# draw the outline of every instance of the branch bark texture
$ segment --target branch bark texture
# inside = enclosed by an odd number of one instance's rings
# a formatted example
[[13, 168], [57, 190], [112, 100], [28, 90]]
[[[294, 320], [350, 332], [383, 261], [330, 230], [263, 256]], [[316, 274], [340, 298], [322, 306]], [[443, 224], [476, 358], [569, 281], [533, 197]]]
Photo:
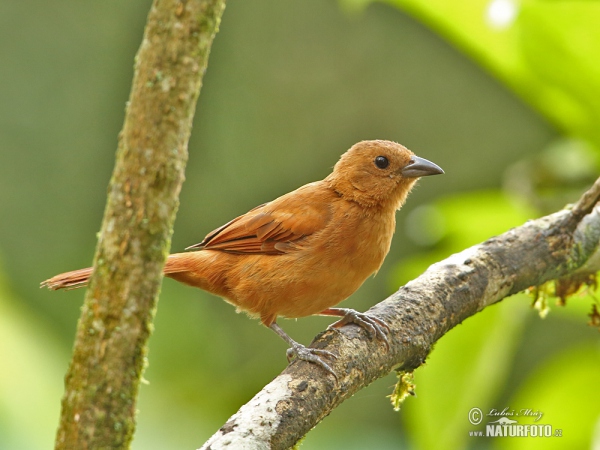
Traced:
[[224, 9], [225, 0], [155, 0], [150, 11], [142, 43], [136, 57], [134, 77], [123, 128], [119, 136], [116, 164], [108, 190], [108, 199], [94, 260], [94, 270], [78, 325], [72, 360], [66, 377], [60, 422], [55, 447], [59, 449], [128, 448], [134, 432], [137, 393], [145, 362], [146, 344], [151, 332], [164, 265], [170, 246], [170, 240], [187, 158], [187, 147], [197, 101], [211, 46]]
[[339, 356], [332, 366], [339, 378], [339, 382], [315, 365], [302, 361], [294, 362], [227, 421], [224, 426], [203, 445], [202, 449], [286, 449], [291, 447], [336, 407], [359, 390], [393, 370], [412, 371], [424, 362], [434, 343], [453, 327], [490, 305], [525, 289], [584, 270], [595, 272], [599, 271], [600, 217], [600, 178], [587, 193], [572, 207], [527, 223], [433, 265], [421, 276], [402, 287], [392, 296], [370, 309], [369, 313], [385, 320], [391, 329], [389, 351], [380, 341], [370, 339], [364, 330], [355, 325], [348, 325], [338, 330], [321, 333], [311, 346], [330, 351]]

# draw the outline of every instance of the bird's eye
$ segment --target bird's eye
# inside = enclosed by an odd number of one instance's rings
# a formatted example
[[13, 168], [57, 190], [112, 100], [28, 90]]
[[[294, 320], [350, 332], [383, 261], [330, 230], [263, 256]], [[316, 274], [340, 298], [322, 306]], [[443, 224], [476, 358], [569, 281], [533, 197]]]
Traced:
[[374, 161], [375, 164], [378, 168], [383, 169], [387, 168], [389, 164], [389, 163], [388, 159], [384, 156], [377, 156]]

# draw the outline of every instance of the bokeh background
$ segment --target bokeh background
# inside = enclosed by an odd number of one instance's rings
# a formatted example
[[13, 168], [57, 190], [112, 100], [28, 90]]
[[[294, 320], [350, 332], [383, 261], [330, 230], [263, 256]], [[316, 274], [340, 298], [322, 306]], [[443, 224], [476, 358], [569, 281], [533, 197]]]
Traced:
[[[423, 180], [398, 216], [397, 234], [383, 269], [344, 304], [364, 311], [439, 259], [575, 200], [600, 172], [600, 9], [598, 1], [485, 0], [400, 0], [387, 2], [315, 0], [230, 0], [213, 47], [189, 147], [190, 157], [172, 244], [174, 252], [200, 241], [206, 233], [258, 204], [327, 175], [340, 154], [359, 139], [394, 139], [445, 168], [446, 175]], [[57, 273], [91, 264], [131, 79], [133, 62], [151, 1], [33, 2], [0, 2], [0, 449], [39, 449], [52, 447], [60, 402], [83, 291], [49, 293], [38, 288], [39, 282]], [[388, 398], [396, 379], [392, 374], [357, 394], [324, 420], [302, 443], [305, 449], [550, 448], [600, 448], [600, 334], [586, 324], [595, 296], [585, 292], [562, 309], [554, 306], [543, 321], [531, 307], [531, 299], [521, 294], [486, 310], [453, 330], [437, 344], [426, 365], [416, 371], [417, 397], [408, 399], [399, 413], [393, 411]], [[139, 407], [134, 449], [196, 448], [285, 366], [285, 344], [271, 332], [211, 295], [165, 280], [162, 290]], [[541, 422], [563, 430], [561, 439], [490, 439], [470, 437], [469, 410], [475, 406], [485, 411], [524, 408], [544, 413]], [[331, 321], [323, 317], [280, 322], [296, 340], [307, 343]], [[533, 423], [532, 418], [520, 417], [518, 423]]]

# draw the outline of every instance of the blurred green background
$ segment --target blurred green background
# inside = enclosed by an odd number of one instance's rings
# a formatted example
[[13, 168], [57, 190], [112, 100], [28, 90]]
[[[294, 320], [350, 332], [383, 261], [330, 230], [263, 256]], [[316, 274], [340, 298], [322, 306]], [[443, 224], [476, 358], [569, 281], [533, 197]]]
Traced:
[[[258, 204], [327, 175], [340, 154], [360, 139], [394, 139], [443, 167], [447, 174], [422, 181], [398, 216], [397, 234], [383, 269], [344, 304], [364, 311], [439, 259], [575, 200], [600, 172], [600, 9], [598, 1], [484, 1], [400, 0], [387, 2], [314, 0], [230, 0], [213, 47], [189, 147], [190, 158], [173, 240], [174, 252], [200, 241], [206, 233]], [[37, 289], [40, 281], [60, 272], [90, 265], [131, 80], [133, 60], [151, 1], [55, 2], [0, 2], [0, 449], [39, 449], [52, 447], [63, 386], [83, 291], [51, 293]], [[387, 397], [396, 380], [392, 374], [357, 394], [326, 418], [302, 443], [305, 449], [554, 448], [600, 448], [600, 334], [586, 324], [593, 296], [582, 295], [540, 320], [527, 297], [511, 298], [466, 321], [438, 342], [426, 365], [416, 371], [417, 398], [408, 398], [399, 414], [393, 411]], [[284, 343], [271, 332], [210, 295], [166, 280], [163, 285], [145, 377], [150, 384], [141, 387], [135, 449], [197, 448], [286, 364]], [[484, 411], [527, 408], [545, 413], [540, 422], [563, 430], [561, 439], [470, 438], [469, 410], [475, 406]], [[325, 318], [280, 321], [294, 339], [307, 343], [331, 321]], [[534, 423], [522, 416], [518, 423]]]

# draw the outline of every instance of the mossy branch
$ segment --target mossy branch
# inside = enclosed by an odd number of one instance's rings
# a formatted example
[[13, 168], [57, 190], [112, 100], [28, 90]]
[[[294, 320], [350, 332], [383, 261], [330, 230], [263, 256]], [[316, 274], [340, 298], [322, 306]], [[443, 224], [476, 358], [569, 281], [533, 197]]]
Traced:
[[286, 449], [293, 446], [336, 407], [359, 390], [394, 370], [401, 372], [412, 372], [424, 362], [434, 343], [452, 328], [485, 308], [527, 288], [574, 275], [580, 279], [583, 271], [596, 272], [600, 271], [600, 178], [573, 207], [533, 221], [465, 250], [431, 266], [424, 274], [402, 287], [393, 295], [370, 309], [369, 313], [385, 320], [391, 330], [389, 351], [380, 341], [371, 339], [362, 328], [350, 324], [336, 331], [328, 331], [318, 336], [311, 346], [335, 353], [339, 357], [331, 363], [339, 382], [316, 365], [302, 361], [294, 362], [227, 421], [225, 425], [206, 442], [201, 449], [241, 448], [264, 449]]
[[108, 198], [94, 261], [94, 270], [78, 325], [72, 360], [65, 381], [65, 391], [56, 443], [58, 449], [128, 448], [134, 432], [137, 394], [145, 362], [146, 344], [151, 332], [164, 265], [170, 246], [171, 231], [178, 206], [178, 197], [184, 178], [188, 142], [197, 101], [211, 46], [224, 9], [225, 0], [155, 0], [149, 14], [142, 44], [136, 57], [134, 77], [123, 128], [119, 136], [115, 167], [108, 190]]

